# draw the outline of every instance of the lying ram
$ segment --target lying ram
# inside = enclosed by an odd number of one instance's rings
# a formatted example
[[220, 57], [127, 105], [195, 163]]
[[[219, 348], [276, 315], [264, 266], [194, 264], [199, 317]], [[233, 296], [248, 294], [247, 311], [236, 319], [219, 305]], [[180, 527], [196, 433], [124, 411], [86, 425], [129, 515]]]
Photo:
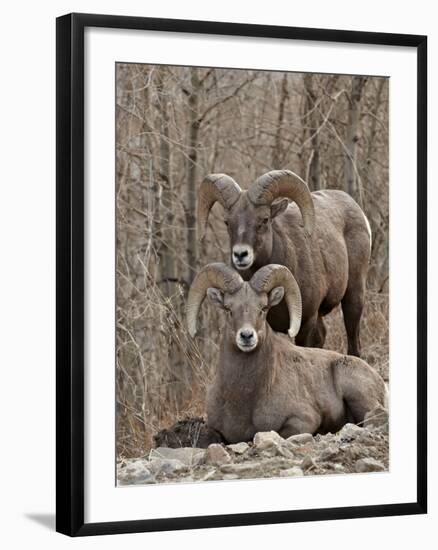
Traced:
[[290, 318], [289, 336], [294, 337], [298, 332], [301, 320], [301, 299], [298, 285], [288, 269], [279, 265], [267, 265], [256, 272], [249, 282], [245, 282], [238, 273], [224, 264], [209, 264], [198, 273], [190, 289], [187, 306], [187, 320], [190, 335], [195, 336], [199, 310], [206, 295], [215, 304], [227, 312], [227, 321], [221, 345], [221, 353], [215, 379], [208, 391], [208, 426], [221, 434], [226, 442], [250, 441], [256, 432], [274, 430], [284, 437], [302, 433], [322, 433], [338, 431], [346, 422], [363, 422], [366, 413], [385, 403], [386, 387], [380, 375], [361, 359], [326, 350], [298, 347], [284, 334], [275, 332], [266, 321], [267, 311], [285, 298]]
[[[256, 180], [248, 190], [242, 190], [232, 178], [224, 174], [213, 174], [206, 177], [200, 187], [198, 195], [198, 219], [201, 233], [205, 232], [209, 212], [215, 202], [219, 202], [225, 209], [225, 220], [230, 238], [232, 263], [246, 281], [261, 267], [271, 263], [284, 265], [292, 271], [301, 290], [303, 305], [303, 315], [301, 327], [296, 339], [297, 345], [323, 347], [326, 331], [322, 318], [341, 302], [348, 341], [348, 354], [360, 356], [359, 326], [364, 305], [366, 282], [371, 246], [371, 233], [368, 221], [361, 209], [353, 199], [343, 191], [333, 190], [310, 192], [304, 181], [291, 171], [270, 171]], [[287, 310], [283, 301], [271, 311], [268, 321], [276, 331], [286, 332], [288, 324]]]

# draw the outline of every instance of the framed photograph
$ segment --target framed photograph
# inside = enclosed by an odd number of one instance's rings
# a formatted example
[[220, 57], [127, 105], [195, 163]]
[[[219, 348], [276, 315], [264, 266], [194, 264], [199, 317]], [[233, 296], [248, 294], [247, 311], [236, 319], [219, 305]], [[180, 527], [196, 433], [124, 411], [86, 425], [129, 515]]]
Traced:
[[57, 531], [76, 536], [427, 513], [426, 382], [426, 184], [427, 40], [424, 36], [70, 13], [57, 19]]

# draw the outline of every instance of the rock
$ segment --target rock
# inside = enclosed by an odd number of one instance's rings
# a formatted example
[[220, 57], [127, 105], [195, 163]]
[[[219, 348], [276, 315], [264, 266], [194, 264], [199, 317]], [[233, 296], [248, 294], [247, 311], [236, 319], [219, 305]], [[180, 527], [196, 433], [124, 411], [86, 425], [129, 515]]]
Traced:
[[225, 464], [221, 466], [220, 470], [224, 473], [235, 474], [239, 475], [244, 474], [251, 473], [257, 470], [259, 470], [262, 465], [260, 462], [245, 462], [247, 463], [233, 464]]
[[363, 450], [360, 446], [354, 445], [349, 445], [348, 449], [346, 451], [345, 449], [345, 454], [349, 459], [353, 461], [358, 459], [362, 456], [364, 455]]
[[339, 453], [339, 451], [336, 447], [330, 446], [329, 446], [320, 453], [318, 457], [318, 460], [324, 462], [330, 461], [334, 459]]
[[239, 443], [227, 445], [228, 450], [229, 449], [236, 454], [240, 455], [245, 453], [249, 448], [249, 447], [248, 443], [244, 442]]
[[179, 460], [173, 459], [163, 459], [155, 458], [149, 462], [148, 466], [151, 472], [155, 475], [168, 475], [175, 474], [188, 471], [188, 466]]
[[209, 480], [214, 477], [217, 472], [217, 470], [213, 469], [209, 471], [199, 480], [201, 481], [205, 481]]
[[385, 471], [385, 466], [380, 462], [372, 458], [364, 458], [357, 460], [355, 464], [355, 468], [356, 472], [360, 473], [369, 472], [378, 472]]
[[262, 465], [263, 469], [269, 472], [276, 470], [289, 468], [293, 466], [300, 466], [299, 461], [291, 460], [292, 459], [281, 457], [283, 456], [276, 456], [271, 458], [263, 459], [260, 461]]
[[301, 468], [305, 471], [316, 468], [316, 463], [312, 457], [313, 456], [307, 455], [306, 455], [302, 461], [301, 464]]
[[280, 446], [276, 444], [262, 451], [256, 449], [256, 452], [258, 456], [264, 459], [271, 459], [277, 456], [281, 451], [281, 446]]
[[288, 442], [298, 445], [302, 445], [310, 443], [314, 443], [314, 439], [311, 433], [304, 433], [300, 434], [294, 435], [288, 438], [287, 439]]
[[222, 477], [223, 480], [235, 480], [239, 479], [239, 475], [235, 474], [224, 474]]
[[274, 447], [281, 445], [285, 441], [279, 434], [274, 431], [270, 431], [268, 432], [260, 432], [256, 433], [253, 440], [254, 446], [258, 451], [263, 451], [268, 449]]
[[223, 446], [219, 444], [211, 444], [207, 449], [205, 457], [205, 462], [208, 464], [216, 465], [218, 466], [232, 462], [232, 460], [229, 454]]
[[364, 427], [369, 428], [374, 428], [383, 427], [387, 426], [389, 421], [388, 410], [380, 406], [374, 409], [366, 414], [364, 420]]
[[294, 455], [292, 451], [284, 444], [276, 448], [276, 454], [288, 459], [293, 459], [294, 457]]
[[155, 478], [149, 471], [145, 470], [143, 472], [135, 476], [123, 476], [119, 475], [118, 482], [120, 486], [128, 485], [143, 484], [149, 484], [157, 482]]
[[280, 477], [286, 477], [303, 476], [304, 474], [303, 470], [301, 468], [297, 467], [293, 467], [288, 469], [280, 471]]
[[356, 440], [359, 444], [369, 446], [374, 446], [376, 443], [376, 437], [375, 433], [368, 430], [369, 429], [364, 429], [363, 432]]
[[339, 432], [339, 436], [342, 442], [343, 441], [350, 441], [355, 439], [361, 435], [362, 435], [364, 429], [356, 424], [348, 423], [343, 426], [343, 427]]
[[155, 478], [147, 466], [147, 461], [143, 459], [129, 461], [126, 466], [118, 468], [118, 484], [122, 486], [125, 485], [144, 484], [155, 483]]
[[149, 456], [151, 460], [158, 458], [159, 459], [173, 459], [178, 460], [187, 466], [192, 467], [201, 463], [205, 457], [206, 451], [203, 449], [188, 447], [176, 448], [160, 447], [152, 450]]
[[[202, 449], [186, 442], [184, 447], [172, 448], [162, 445], [151, 451], [148, 457], [125, 459], [119, 460], [117, 468], [119, 485], [144, 485], [150, 483], [200, 482], [211, 480], [226, 480], [299, 477], [313, 475], [327, 475], [344, 474], [352, 472], [380, 472], [385, 470], [388, 457], [388, 435], [384, 430], [387, 423], [376, 427], [376, 423], [387, 420], [387, 412], [382, 408], [369, 412], [366, 418], [366, 427], [346, 423], [337, 433], [317, 434], [313, 437], [310, 433], [298, 434], [285, 439], [274, 431], [256, 433], [252, 442], [239, 442], [227, 445], [223, 441], [220, 445], [212, 441], [208, 449]], [[200, 425], [197, 421], [182, 423], [180, 427], [191, 437]]]

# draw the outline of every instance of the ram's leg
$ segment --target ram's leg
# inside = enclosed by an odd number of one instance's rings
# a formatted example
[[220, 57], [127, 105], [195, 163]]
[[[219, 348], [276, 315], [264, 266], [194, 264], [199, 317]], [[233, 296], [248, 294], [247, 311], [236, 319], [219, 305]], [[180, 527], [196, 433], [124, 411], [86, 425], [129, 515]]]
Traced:
[[385, 406], [385, 401], [387, 390], [383, 380], [377, 372], [370, 366], [360, 359], [352, 357], [345, 356], [333, 364], [332, 369], [335, 374], [335, 382], [337, 387], [340, 388], [343, 400], [349, 412], [353, 418], [353, 423], [361, 423], [365, 419], [365, 414], [379, 406]]
[[287, 419], [279, 431], [279, 435], [284, 438], [303, 433], [309, 433], [314, 434], [318, 429], [321, 423], [321, 418], [318, 414], [314, 413], [315, 414], [309, 413], [310, 414], [299, 416], [292, 416]]
[[316, 339], [318, 343], [318, 345], [312, 347], [316, 347], [323, 348], [325, 341], [326, 336], [326, 332], [327, 332], [325, 324], [322, 317], [320, 316], [319, 315], [316, 328], [317, 334]]
[[358, 390], [354, 390], [344, 399], [349, 412], [353, 418], [353, 422], [360, 425], [364, 420], [366, 414], [381, 405], [381, 401], [374, 395], [370, 395], [359, 389]]
[[360, 323], [365, 301], [365, 282], [356, 281], [356, 285], [352, 288], [348, 288], [342, 300], [342, 308], [348, 343], [348, 354], [355, 356], [360, 357], [361, 348], [360, 343]]
[[360, 339], [359, 335], [360, 323], [365, 301], [366, 281], [370, 256], [370, 250], [371, 238], [369, 224], [363, 213], [359, 212], [354, 225], [355, 230], [350, 230], [346, 235], [346, 242], [348, 253], [348, 279], [347, 288], [341, 302], [348, 342], [348, 354], [360, 357]]

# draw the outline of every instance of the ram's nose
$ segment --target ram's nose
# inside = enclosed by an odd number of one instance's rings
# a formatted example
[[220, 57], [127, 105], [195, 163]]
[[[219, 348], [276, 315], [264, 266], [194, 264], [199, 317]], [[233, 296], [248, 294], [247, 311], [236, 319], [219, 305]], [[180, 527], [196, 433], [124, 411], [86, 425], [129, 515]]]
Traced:
[[258, 338], [256, 333], [254, 329], [250, 327], [242, 327], [238, 332], [236, 338], [236, 343], [240, 350], [246, 352], [251, 351], [256, 348], [258, 342]]
[[247, 330], [241, 330], [239, 335], [242, 341], [243, 342], [247, 343], [251, 343], [254, 338], [254, 331], [250, 329], [245, 329]]
[[232, 256], [234, 265], [238, 269], [246, 269], [252, 265], [254, 256], [253, 251], [251, 246], [245, 245], [235, 245], [233, 248], [233, 252]]
[[248, 252], [247, 250], [243, 250], [241, 251], [234, 251], [233, 254], [235, 259], [240, 262], [245, 260], [248, 256]]

